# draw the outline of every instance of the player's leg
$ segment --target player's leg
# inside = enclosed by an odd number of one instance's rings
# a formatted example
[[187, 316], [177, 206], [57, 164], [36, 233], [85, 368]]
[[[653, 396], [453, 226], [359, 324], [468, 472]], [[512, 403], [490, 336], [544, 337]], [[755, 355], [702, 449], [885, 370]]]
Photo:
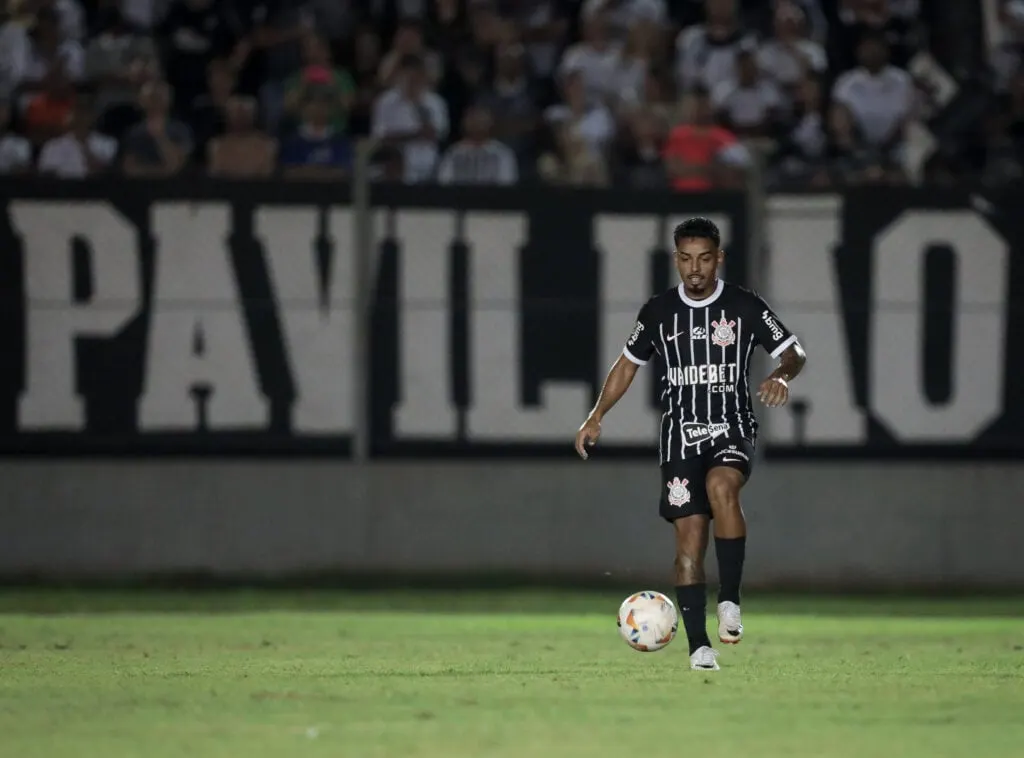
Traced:
[[660, 515], [674, 526], [675, 538], [674, 580], [678, 605], [689, 645], [692, 669], [717, 669], [716, 656], [707, 633], [706, 603], [707, 597], [704, 563], [709, 537], [710, 507], [703, 484], [706, 469], [702, 460], [694, 459], [667, 464], [662, 467], [663, 484], [660, 505]]
[[707, 594], [704, 563], [708, 542], [709, 516], [696, 513], [691, 515], [677, 518], [674, 522], [676, 548], [674, 580], [678, 604], [687, 638], [692, 669], [718, 670], [716, 655], [707, 632]]
[[722, 642], [736, 644], [742, 639], [743, 629], [740, 608], [740, 590], [745, 559], [746, 523], [740, 500], [740, 493], [749, 477], [753, 450], [747, 441], [728, 440], [712, 453], [705, 484], [714, 520], [715, 549], [718, 563], [720, 584], [717, 612], [719, 623], [719, 637]]

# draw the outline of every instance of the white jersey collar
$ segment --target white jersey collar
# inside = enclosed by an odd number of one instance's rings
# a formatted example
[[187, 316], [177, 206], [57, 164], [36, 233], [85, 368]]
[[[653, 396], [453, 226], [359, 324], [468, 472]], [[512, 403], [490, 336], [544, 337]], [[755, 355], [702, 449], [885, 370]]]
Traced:
[[721, 295], [724, 289], [725, 283], [723, 279], [719, 278], [717, 284], [715, 291], [708, 297], [701, 300], [694, 300], [688, 297], [685, 293], [684, 285], [681, 281], [677, 287], [677, 291], [681, 300], [687, 305], [692, 308], [701, 308], [709, 305], [716, 301]]

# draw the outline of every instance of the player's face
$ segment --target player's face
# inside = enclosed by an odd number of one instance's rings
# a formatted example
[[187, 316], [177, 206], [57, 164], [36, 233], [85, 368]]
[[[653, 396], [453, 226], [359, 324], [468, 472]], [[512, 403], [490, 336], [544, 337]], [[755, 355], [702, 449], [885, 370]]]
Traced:
[[683, 238], [678, 242], [675, 257], [677, 267], [687, 295], [695, 299], [699, 299], [712, 293], [717, 283], [717, 270], [723, 258], [723, 252], [714, 245], [710, 240], [702, 238]]

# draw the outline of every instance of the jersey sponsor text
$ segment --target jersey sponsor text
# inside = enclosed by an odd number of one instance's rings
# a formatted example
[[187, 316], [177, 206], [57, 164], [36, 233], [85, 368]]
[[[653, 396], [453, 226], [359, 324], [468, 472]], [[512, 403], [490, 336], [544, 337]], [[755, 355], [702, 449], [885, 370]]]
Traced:
[[[734, 387], [738, 377], [738, 365], [733, 363], [725, 364], [705, 364], [671, 368], [666, 369], [669, 384], [676, 386], [702, 385], [726, 387]], [[708, 391], [716, 391], [712, 388]]]

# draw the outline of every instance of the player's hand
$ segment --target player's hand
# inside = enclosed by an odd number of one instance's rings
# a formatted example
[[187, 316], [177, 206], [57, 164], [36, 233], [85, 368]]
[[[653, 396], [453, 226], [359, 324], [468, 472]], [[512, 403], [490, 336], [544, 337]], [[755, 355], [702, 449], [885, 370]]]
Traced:
[[760, 385], [758, 392], [758, 397], [767, 407], [778, 407], [784, 405], [788, 401], [789, 395], [788, 383], [780, 377], [770, 377]]
[[601, 433], [601, 424], [597, 419], [592, 416], [583, 423], [577, 433], [575, 441], [575, 448], [577, 452], [583, 460], [587, 460], [589, 455], [586, 448], [595, 445]]

